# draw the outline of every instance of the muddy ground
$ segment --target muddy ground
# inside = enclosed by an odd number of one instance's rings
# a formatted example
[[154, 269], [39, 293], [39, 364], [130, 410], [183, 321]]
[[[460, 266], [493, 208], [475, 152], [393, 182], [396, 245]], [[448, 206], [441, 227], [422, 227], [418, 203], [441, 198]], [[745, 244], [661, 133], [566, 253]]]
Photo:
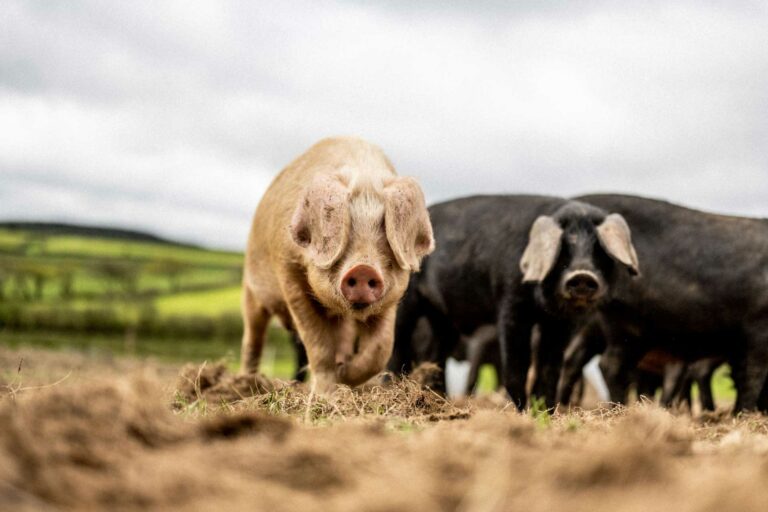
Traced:
[[330, 398], [309, 397], [305, 387], [259, 378], [237, 378], [220, 365], [180, 368], [125, 360], [94, 360], [75, 354], [0, 349], [0, 510], [193, 510], [506, 511], [608, 511], [631, 510], [719, 511], [728, 510], [768, 510], [768, 420], [759, 416], [732, 417], [725, 411], [693, 418], [642, 403], [623, 409], [598, 409], [554, 414], [516, 413], [499, 395], [453, 404], [411, 381], [388, 387], [374, 386], [356, 392], [343, 388]]

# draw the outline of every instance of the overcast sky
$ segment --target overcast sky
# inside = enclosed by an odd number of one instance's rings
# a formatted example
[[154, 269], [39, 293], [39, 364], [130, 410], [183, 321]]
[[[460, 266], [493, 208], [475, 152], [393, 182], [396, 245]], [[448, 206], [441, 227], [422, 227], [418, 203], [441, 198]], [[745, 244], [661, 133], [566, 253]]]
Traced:
[[599, 191], [619, 191], [664, 198], [713, 211], [768, 217], [768, 4], [764, 2], [459, 2], [304, 2], [117, 2], [3, 0], [0, 6], [0, 219], [64, 221], [135, 228], [199, 244], [242, 249], [253, 210], [275, 173], [319, 138], [336, 134], [356, 134], [382, 146], [400, 172], [420, 179], [429, 203], [472, 193], [536, 193], [567, 195]]

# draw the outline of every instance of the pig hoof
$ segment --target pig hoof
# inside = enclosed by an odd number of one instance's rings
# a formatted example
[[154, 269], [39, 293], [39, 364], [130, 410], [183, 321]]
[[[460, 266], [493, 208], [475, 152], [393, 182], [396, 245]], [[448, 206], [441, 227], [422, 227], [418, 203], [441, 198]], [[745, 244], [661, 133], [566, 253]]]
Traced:
[[344, 362], [337, 362], [336, 369], [336, 375], [338, 380], [343, 381], [346, 375], [347, 371], [347, 364]]

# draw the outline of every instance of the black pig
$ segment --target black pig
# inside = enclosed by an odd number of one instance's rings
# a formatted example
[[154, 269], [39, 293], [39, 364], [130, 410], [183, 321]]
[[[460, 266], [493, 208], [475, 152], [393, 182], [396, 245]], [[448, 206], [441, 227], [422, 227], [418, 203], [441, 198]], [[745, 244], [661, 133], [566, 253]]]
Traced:
[[768, 395], [761, 396], [768, 374], [768, 220], [709, 214], [657, 200], [623, 195], [588, 195], [579, 199], [601, 208], [622, 214], [632, 228], [633, 241], [643, 265], [643, 279], [624, 282], [613, 290], [614, 299], [604, 311], [608, 328], [607, 347], [600, 363], [613, 401], [625, 402], [629, 372], [646, 352], [658, 347], [687, 362], [709, 357], [725, 357], [730, 361], [738, 395], [734, 411], [767, 409]]
[[412, 276], [409, 290], [398, 311], [395, 352], [389, 369], [401, 372], [411, 357], [409, 344], [415, 323], [422, 315], [429, 319], [435, 341], [434, 360], [441, 365], [454, 349], [461, 335], [469, 335], [483, 324], [497, 325], [502, 361], [501, 382], [518, 408], [526, 406], [525, 382], [531, 359], [531, 329], [536, 323], [540, 325], [541, 337], [536, 369], [537, 379], [532, 393], [544, 397], [548, 407], [553, 406], [563, 351], [575, 328], [600, 306], [610, 300], [612, 284], [622, 275], [639, 273], [638, 263], [627, 224], [621, 216], [582, 202], [551, 197], [510, 195], [506, 196], [474, 196], [433, 205], [429, 210], [436, 242], [436, 251], [425, 260], [420, 273]]

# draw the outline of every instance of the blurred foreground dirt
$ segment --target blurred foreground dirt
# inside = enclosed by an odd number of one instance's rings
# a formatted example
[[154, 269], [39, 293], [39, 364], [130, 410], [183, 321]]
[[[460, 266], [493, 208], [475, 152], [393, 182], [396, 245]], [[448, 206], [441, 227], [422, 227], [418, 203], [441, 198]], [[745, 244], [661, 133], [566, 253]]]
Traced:
[[[412, 381], [354, 391], [342, 388], [330, 398], [309, 397], [305, 386], [231, 375], [221, 366], [188, 367], [172, 378], [167, 367], [147, 368], [133, 362], [95, 362], [65, 354], [25, 352], [21, 373], [16, 368], [22, 353], [0, 349], [3, 377], [0, 383], [0, 510], [117, 509], [183, 510], [327, 510], [358, 511], [433, 510], [620, 511], [672, 510], [682, 511], [767, 510], [768, 498], [768, 420], [756, 415], [733, 419], [725, 412], [695, 419], [667, 412], [647, 403], [624, 409], [602, 409], [545, 415], [518, 414], [497, 395], [459, 403], [448, 402]], [[41, 375], [26, 377], [24, 368], [49, 369], [53, 385], [42, 387]], [[73, 378], [55, 382], [70, 365], [78, 368]]]

